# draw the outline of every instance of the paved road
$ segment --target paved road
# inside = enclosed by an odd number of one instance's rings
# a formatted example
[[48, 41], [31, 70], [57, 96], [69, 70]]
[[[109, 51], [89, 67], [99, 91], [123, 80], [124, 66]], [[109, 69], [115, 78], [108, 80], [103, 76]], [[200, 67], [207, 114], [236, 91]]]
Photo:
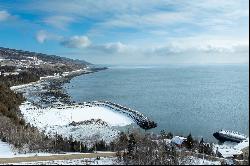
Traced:
[[78, 159], [88, 158], [105, 157], [115, 157], [116, 155], [116, 153], [114, 152], [99, 152], [97, 153], [91, 153], [73, 154], [68, 154], [44, 156], [37, 156], [23, 157], [5, 158], [0, 158], [0, 164], [15, 163], [26, 162], [43, 161], [63, 160]]

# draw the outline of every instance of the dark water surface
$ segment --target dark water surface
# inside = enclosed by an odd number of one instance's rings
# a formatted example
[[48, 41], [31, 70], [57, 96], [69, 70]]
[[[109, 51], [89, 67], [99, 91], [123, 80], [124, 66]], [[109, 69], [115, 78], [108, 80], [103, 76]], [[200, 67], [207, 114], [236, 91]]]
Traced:
[[69, 83], [64, 86], [75, 101], [79, 102], [97, 100], [109, 100], [137, 110], [141, 112], [158, 123], [158, 127], [152, 130], [159, 133], [161, 129], [185, 136], [190, 133], [197, 138], [203, 137], [208, 141], [214, 141], [212, 133], [220, 129], [226, 129], [238, 131], [248, 135], [249, 129], [249, 74], [248, 65], [240, 65], [183, 65], [135, 67], [123, 66], [115, 66], [111, 67], [107, 70], [98, 72], [93, 74], [83, 75], [75, 78]]

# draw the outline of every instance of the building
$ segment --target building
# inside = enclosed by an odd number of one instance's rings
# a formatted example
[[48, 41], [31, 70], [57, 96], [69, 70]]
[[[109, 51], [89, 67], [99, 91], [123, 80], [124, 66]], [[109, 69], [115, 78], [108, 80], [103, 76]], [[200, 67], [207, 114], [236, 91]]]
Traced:
[[184, 141], [188, 140], [186, 139], [188, 138], [178, 136], [174, 136], [171, 140], [171, 144], [172, 143], [180, 147], [183, 145]]

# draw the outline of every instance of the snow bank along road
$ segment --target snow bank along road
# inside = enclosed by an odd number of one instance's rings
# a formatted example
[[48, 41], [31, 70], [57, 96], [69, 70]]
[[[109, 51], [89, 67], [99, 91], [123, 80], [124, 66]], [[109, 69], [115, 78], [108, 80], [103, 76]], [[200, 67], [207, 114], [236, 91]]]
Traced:
[[5, 158], [0, 158], [0, 164], [16, 163], [27, 162], [44, 161], [62, 160], [66, 160], [79, 159], [88, 158], [105, 157], [116, 157], [116, 153], [114, 152], [99, 152], [97, 153], [85, 153], [79, 154], [81, 153], [75, 154], [62, 154], [46, 156], [41, 156], [23, 157]]

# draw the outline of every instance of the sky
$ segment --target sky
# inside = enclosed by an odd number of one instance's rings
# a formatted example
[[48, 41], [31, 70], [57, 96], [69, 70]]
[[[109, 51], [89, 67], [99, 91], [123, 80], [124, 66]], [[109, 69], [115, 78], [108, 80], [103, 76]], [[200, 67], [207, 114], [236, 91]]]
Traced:
[[95, 64], [175, 64], [241, 63], [249, 63], [249, 0], [243, 0], [143, 0], [69, 0], [0, 0], [0, 47], [5, 47], [62, 56], [77, 59], [82, 59]]

